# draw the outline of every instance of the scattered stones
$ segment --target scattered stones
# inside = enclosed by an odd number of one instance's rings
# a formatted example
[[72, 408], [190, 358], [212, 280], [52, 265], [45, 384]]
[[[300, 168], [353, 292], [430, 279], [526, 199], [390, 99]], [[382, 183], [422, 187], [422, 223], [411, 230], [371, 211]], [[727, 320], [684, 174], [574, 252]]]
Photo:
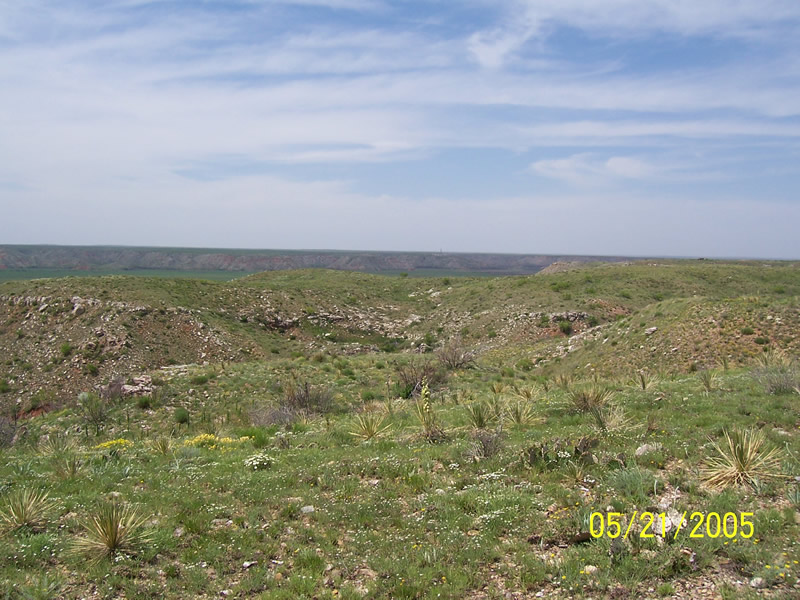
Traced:
[[750, 580], [749, 584], [751, 588], [759, 589], [765, 587], [765, 580], [761, 577], [755, 577]]
[[645, 330], [645, 335], [649, 336], [656, 332], [659, 329], [656, 327], [652, 327]]
[[243, 562], [242, 567], [244, 569], [249, 569], [249, 568], [258, 564], [258, 561], [247, 561]]
[[584, 570], [585, 574], [589, 575], [593, 575], [597, 573], [598, 569], [598, 567], [594, 565], [585, 565]]
[[305, 505], [307, 506], [303, 506], [300, 510], [302, 514], [310, 514], [315, 512], [315, 509], [313, 505]]
[[651, 453], [660, 451], [662, 448], [662, 443], [653, 443], [651, 444], [644, 444], [640, 446], [636, 449], [634, 453], [636, 457], [640, 457]]

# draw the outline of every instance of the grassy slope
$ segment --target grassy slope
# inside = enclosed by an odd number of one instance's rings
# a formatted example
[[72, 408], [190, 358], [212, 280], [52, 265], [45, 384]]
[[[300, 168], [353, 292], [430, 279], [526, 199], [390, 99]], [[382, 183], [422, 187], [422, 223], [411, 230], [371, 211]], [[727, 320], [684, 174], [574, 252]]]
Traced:
[[[44, 531], [7, 534], [0, 556], [0, 579], [7, 589], [33, 590], [47, 572], [64, 597], [217, 597], [225, 589], [236, 597], [333, 598], [491, 597], [491, 590], [507, 590], [521, 595], [647, 597], [646, 589], [690, 589], [709, 579], [731, 584], [724, 597], [743, 597], [734, 582], [762, 576], [774, 597], [790, 598], [798, 578], [798, 506], [788, 503], [786, 482], [767, 483], [757, 494], [748, 489], [713, 494], [698, 484], [698, 467], [724, 429], [734, 425], [763, 427], [771, 445], [784, 448], [783, 472], [796, 476], [800, 470], [800, 408], [797, 395], [771, 396], [742, 367], [721, 375], [712, 393], [704, 393], [697, 375], [685, 372], [696, 359], [702, 369], [731, 354], [731, 365], [746, 364], [759, 349], [755, 336], [796, 352], [798, 279], [796, 267], [671, 262], [663, 266], [603, 266], [534, 277], [460, 280], [416, 280], [319, 271], [266, 273], [226, 284], [117, 277], [4, 284], [0, 294], [82, 296], [153, 306], [153, 314], [132, 323], [145, 344], [160, 323], [158, 307], [182, 306], [213, 329], [264, 347], [264, 360], [190, 368], [166, 379], [152, 408], [140, 408], [134, 398], [114, 403], [101, 436], [87, 435], [80, 415], [71, 407], [26, 421], [27, 442], [1, 452], [0, 495], [21, 487], [45, 488], [59, 501]], [[347, 322], [318, 327], [307, 318], [334, 310], [362, 312], [369, 306], [392, 322], [420, 314], [421, 321], [407, 328], [408, 337], [429, 333], [440, 340], [460, 331], [466, 343], [486, 349], [476, 368], [453, 373], [445, 387], [434, 391], [434, 408], [450, 439], [434, 446], [421, 440], [411, 401], [391, 401], [390, 430], [381, 441], [357, 444], [354, 412], [385, 412], [395, 374], [393, 363], [413, 360], [409, 355], [383, 354], [337, 357], [338, 343], [328, 343], [329, 354], [319, 353], [326, 332], [346, 338]], [[585, 528], [587, 514], [610, 506], [627, 515], [669, 500], [678, 511], [756, 512], [756, 539], [678, 539], [662, 545], [633, 538], [612, 561], [609, 539], [571, 545], [568, 539]], [[141, 554], [88, 566], [70, 551], [83, 522], [112, 491], [147, 514], [155, 539]], [[531, 405], [543, 422], [525, 427], [508, 427], [501, 452], [477, 462], [470, 458], [473, 439], [463, 400], [492, 401], [491, 384], [507, 385], [499, 400], [509, 406], [516, 402], [509, 386], [536, 387], [538, 398]], [[631, 429], [598, 435], [591, 418], [571, 411], [567, 392], [541, 380], [567, 371], [588, 380], [594, 368], [614, 389]], [[330, 387], [336, 396], [336, 412], [283, 431], [249, 428], [250, 419], [274, 404], [293, 377]], [[595, 465], [565, 460], [551, 468], [532, 467], [521, 460], [523, 449], [556, 438], [575, 440], [584, 435], [598, 436]], [[35, 451], [37, 438], [65, 431], [78, 442], [83, 465], [74, 479], [58, 477], [53, 460]], [[520, 314], [582, 310], [599, 318], [599, 329], [579, 321], [571, 339]], [[183, 441], [205, 430], [258, 437], [226, 451], [182, 449]], [[278, 313], [302, 318], [291, 332], [264, 331], [253, 320], [265, 299]], [[622, 382], [642, 366], [669, 373], [647, 392]], [[242, 462], [264, 445], [276, 460], [266, 472], [250, 472]], [[120, 436], [134, 441], [133, 448], [114, 458], [94, 445]], [[175, 451], [162, 457], [148, 443], [161, 433], [173, 433]], [[638, 459], [633, 453], [642, 443], [661, 443], [662, 450]], [[188, 408], [190, 427], [175, 425], [174, 410]], [[76, 333], [90, 325], [88, 314], [69, 320]], [[163, 345], [180, 341], [172, 329], [161, 331]], [[94, 379], [80, 374], [75, 381], [88, 387]], [[600, 568], [596, 576], [586, 576], [587, 563]], [[522, 360], [544, 358], [538, 368]], [[575, 347], [563, 356], [558, 347]]]

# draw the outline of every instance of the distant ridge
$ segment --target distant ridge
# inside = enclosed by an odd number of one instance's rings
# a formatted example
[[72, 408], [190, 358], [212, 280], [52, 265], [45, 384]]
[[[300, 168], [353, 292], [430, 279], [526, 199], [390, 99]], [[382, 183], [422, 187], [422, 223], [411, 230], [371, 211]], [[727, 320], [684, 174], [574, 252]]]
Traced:
[[0, 269], [65, 269], [79, 271], [110, 270], [142, 270], [209, 271], [213, 270], [248, 273], [291, 269], [318, 268], [375, 273], [390, 272], [410, 272], [422, 270], [494, 274], [530, 274], [538, 272], [554, 263], [617, 262], [630, 260], [626, 257], [472, 253], [348, 251], [316, 250], [250, 250], [138, 247], [89, 246], [1, 245], [0, 250]]

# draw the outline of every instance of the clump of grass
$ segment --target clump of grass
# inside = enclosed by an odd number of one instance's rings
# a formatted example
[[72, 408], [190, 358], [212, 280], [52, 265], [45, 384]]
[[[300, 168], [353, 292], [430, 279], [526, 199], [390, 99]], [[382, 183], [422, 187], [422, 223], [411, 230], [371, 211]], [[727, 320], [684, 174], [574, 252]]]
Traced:
[[608, 388], [595, 384], [591, 385], [570, 390], [569, 394], [569, 398], [574, 407], [581, 413], [591, 412], [601, 408], [608, 404], [614, 393]]
[[391, 424], [383, 425], [385, 417], [381, 415], [373, 413], [369, 413], [356, 416], [356, 425], [354, 430], [350, 432], [351, 435], [364, 441], [368, 441], [379, 437], [391, 428]]
[[560, 373], [556, 378], [556, 385], [564, 390], [569, 390], [573, 382], [573, 379], [571, 375], [566, 373]]
[[80, 554], [90, 559], [99, 560], [105, 557], [112, 556], [120, 552], [134, 552], [150, 540], [150, 534], [144, 529], [145, 517], [141, 516], [135, 508], [114, 502], [102, 504], [84, 525], [84, 537], [79, 538], [75, 544], [75, 550]]
[[0, 510], [0, 528], [7, 530], [13, 530], [23, 527], [28, 527], [35, 530], [42, 528], [46, 524], [48, 515], [55, 507], [54, 501], [50, 500], [47, 492], [30, 489], [23, 489], [10, 493]]
[[765, 436], [763, 431], [750, 429], [734, 429], [730, 431], [724, 431], [725, 445], [713, 444], [718, 456], [708, 457], [701, 469], [701, 477], [711, 489], [721, 489], [734, 486], [752, 485], [758, 480], [764, 480], [781, 477], [780, 469], [783, 453], [778, 447], [767, 450], [764, 446]]
[[698, 372], [698, 377], [702, 385], [705, 392], [709, 393], [714, 390], [717, 378], [716, 372], [710, 369], [705, 369]]
[[490, 426], [495, 420], [495, 416], [490, 406], [484, 402], [478, 402], [468, 405], [466, 405], [465, 408], [470, 425], [475, 429], [484, 429]]

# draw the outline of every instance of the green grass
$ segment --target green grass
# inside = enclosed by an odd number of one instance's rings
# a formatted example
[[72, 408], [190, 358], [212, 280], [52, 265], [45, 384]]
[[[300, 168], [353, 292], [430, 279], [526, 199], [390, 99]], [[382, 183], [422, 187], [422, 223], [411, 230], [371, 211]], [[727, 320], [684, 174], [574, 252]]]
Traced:
[[[89, 423], [61, 384], [43, 415], [23, 418], [26, 434], [11, 448], [0, 449], [0, 508], [21, 489], [48, 492], [48, 519], [6, 530], [0, 543], [0, 589], [68, 598], [151, 598], [222, 597], [287, 598], [470, 598], [500, 587], [522, 597], [591, 598], [671, 594], [727, 570], [736, 581], [763, 577], [774, 597], [791, 597], [800, 572], [798, 508], [791, 500], [800, 467], [800, 406], [797, 393], [770, 394], [754, 363], [764, 352], [743, 329], [748, 327], [797, 358], [799, 281], [793, 266], [664, 261], [664, 265], [596, 265], [564, 273], [526, 277], [423, 279], [312, 270], [258, 274], [231, 282], [120, 277], [74, 278], [1, 284], [0, 295], [98, 298], [147, 308], [117, 313], [105, 306], [77, 317], [53, 304], [40, 312], [34, 305], [4, 305], [2, 380], [15, 392], [0, 395], [3, 403], [27, 392], [29, 377], [54, 378], [61, 367], [85, 391], [108, 379], [106, 365], [133, 364], [126, 376], [149, 371], [158, 384], [149, 401], [129, 397], [108, 402], [100, 424]], [[658, 507], [662, 502], [679, 513], [753, 512], [754, 538], [716, 538], [640, 539], [637, 535], [614, 545], [609, 538], [576, 542], [594, 512], [616, 511], [628, 516]], [[438, 341], [460, 334], [465, 347], [481, 351], [474, 367], [450, 372], [443, 384], [432, 387], [428, 407], [439, 431], [424, 438], [416, 398], [395, 399], [398, 365], [436, 356], [366, 350], [351, 355], [345, 342], [376, 344], [398, 337], [406, 349], [429, 334]], [[214, 334], [254, 353], [171, 371], [160, 370], [155, 354], [138, 354], [132, 363], [99, 362], [102, 375], [90, 376], [71, 366], [87, 352], [82, 335], [100, 324], [130, 331], [131, 352]], [[767, 448], [781, 448], [780, 465], [770, 465], [773, 477], [717, 491], [705, 486], [701, 475], [729, 431], [761, 431]], [[79, 549], [94, 515], [110, 502], [130, 507], [141, 518], [140, 543], [87, 564]], [[293, 389], [306, 385], [331, 392], [330, 406], [284, 416], [276, 410]], [[598, 318], [599, 329], [579, 320], [568, 339], [547, 314], [578, 310]], [[578, 411], [574, 395], [590, 389], [611, 391], [601, 415]], [[287, 331], [270, 330], [257, 320], [266, 314], [269, 309], [299, 321]], [[357, 314], [366, 313], [384, 328], [352, 326]], [[196, 317], [205, 327], [181, 339], [178, 332]], [[695, 370], [714, 369], [717, 377], [707, 390]], [[642, 367], [654, 379], [650, 386], [631, 381]], [[625, 418], [624, 426], [597, 426], [610, 421], [612, 408]], [[343, 320], [314, 321], [315, 315], [342, 313]], [[203, 362], [187, 352], [185, 362]], [[35, 362], [41, 347], [48, 359]]]

